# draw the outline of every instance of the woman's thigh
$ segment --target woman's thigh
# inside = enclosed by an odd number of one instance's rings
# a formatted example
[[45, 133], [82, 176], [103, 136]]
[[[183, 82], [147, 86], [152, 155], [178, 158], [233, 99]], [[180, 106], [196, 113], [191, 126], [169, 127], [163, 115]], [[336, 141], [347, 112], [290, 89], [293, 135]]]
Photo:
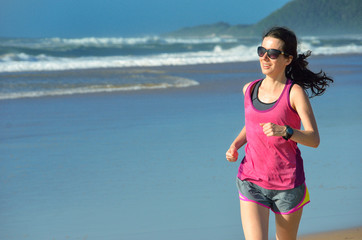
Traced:
[[241, 218], [244, 234], [246, 240], [267, 240], [268, 238], [269, 211], [269, 209], [253, 202], [240, 200], [240, 204]]
[[275, 214], [276, 226], [276, 239], [279, 240], [296, 240], [297, 238], [297, 234], [300, 221], [302, 216], [303, 208], [302, 208], [297, 211], [290, 214], [283, 215], [281, 214]]

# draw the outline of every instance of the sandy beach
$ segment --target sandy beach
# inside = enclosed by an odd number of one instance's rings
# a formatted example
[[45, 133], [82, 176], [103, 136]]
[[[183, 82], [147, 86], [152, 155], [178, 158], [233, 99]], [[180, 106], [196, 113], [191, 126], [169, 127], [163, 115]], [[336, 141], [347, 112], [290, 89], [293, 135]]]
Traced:
[[362, 239], [362, 227], [356, 227], [358, 228], [344, 229], [346, 230], [333, 231], [315, 234], [306, 235], [299, 237], [298, 236], [298, 240], [358, 240]]

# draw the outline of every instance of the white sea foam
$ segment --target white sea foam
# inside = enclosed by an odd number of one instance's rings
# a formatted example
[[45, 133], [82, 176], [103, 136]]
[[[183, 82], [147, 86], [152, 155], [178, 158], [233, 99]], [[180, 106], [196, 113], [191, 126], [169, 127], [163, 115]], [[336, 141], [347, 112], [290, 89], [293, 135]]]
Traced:
[[121, 47], [125, 45], [141, 45], [153, 43], [166, 44], [193, 44], [216, 43], [234, 43], [239, 40], [236, 38], [223, 38], [219, 37], [201, 38], [181, 38], [167, 37], [165, 38], [157, 36], [148, 36], [144, 37], [124, 38], [123, 37], [105, 38], [90, 37], [86, 38], [49, 38], [29, 40], [30, 39], [20, 39], [12, 40], [8, 41], [4, 40], [0, 42], [0, 46], [7, 47], [23, 47], [33, 49], [42, 49], [63, 48], [67, 47], [71, 48], [80, 47]]
[[37, 91], [16, 92], [6, 93], [0, 93], [0, 100], [10, 99], [27, 98], [41, 97], [50, 96], [54, 96], [71, 95], [78, 94], [101, 93], [105, 93], [123, 91], [131, 91], [151, 89], [179, 88], [188, 87], [198, 85], [200, 84], [196, 81], [184, 78], [168, 76], [167, 79], [172, 81], [153, 84], [138, 84], [116, 85], [109, 84], [105, 85], [92, 85], [85, 87], [79, 87], [64, 89], [39, 90]]
[[[236, 42], [237, 39], [218, 38], [196, 39], [166, 38], [154, 37], [145, 37], [141, 38], [91, 38], [69, 39], [44, 39], [34, 42], [45, 49], [47, 45], [43, 42], [49, 42], [48, 47], [64, 46], [71, 47], [71, 45], [79, 46], [84, 45], [88, 46], [92, 45], [100, 47], [109, 45], [120, 46], [124, 44], [147, 46], [148, 43], [158, 41], [162, 44], [189, 43], [195, 51], [191, 52], [187, 51], [183, 52], [178, 51], [172, 52], [173, 47], [169, 52], [147, 55], [102, 56], [57, 57], [44, 54], [32, 55], [23, 52], [11, 53], [0, 55], [0, 72], [42, 71], [70, 70], [81, 69], [126, 67], [153, 66], [186, 65], [219, 63], [236, 62], [253, 61], [257, 60], [256, 49], [257, 45], [246, 45], [242, 44], [232, 48], [223, 46], [226, 42]], [[362, 47], [358, 42], [358, 37], [351, 38], [353, 42], [348, 43], [333, 45], [327, 41], [322, 44], [323, 39], [315, 37], [304, 37], [300, 46], [300, 51], [312, 50], [313, 55], [354, 54], [362, 54]], [[209, 43], [214, 45], [213, 49], [206, 51], [197, 51], [197, 44]]]
[[362, 54], [362, 47], [361, 45], [351, 44], [340, 46], [320, 46], [316, 47], [314, 46], [310, 43], [306, 42], [302, 42], [300, 45], [300, 52], [304, 52], [308, 50], [312, 50], [313, 55], [326, 55], [345, 54]]
[[52, 41], [57, 43], [60, 44], [69, 45], [90, 46], [103, 46], [122, 45], [128, 45], [145, 44], [152, 41], [156, 41], [160, 38], [156, 37], [152, 37], [134, 38], [98, 38], [92, 37], [90, 38], [68, 39], [52, 39]]
[[215, 43], [231, 43], [239, 41], [235, 38], [223, 38], [219, 37], [205, 38], [177, 38], [169, 37], [163, 38], [156, 36], [146, 36], [148, 37], [128, 38], [97, 38], [93, 37], [89, 38], [67, 39], [63, 39], [57, 38], [51, 39], [53, 43], [57, 43], [87, 46], [91, 45], [92, 46], [98, 46], [121, 45], [136, 45], [143, 44], [161, 42], [159, 43], [173, 44], [177, 43], [192, 44]]
[[98, 57], [63, 58], [46, 56], [44, 55], [32, 56], [22, 53], [2, 56], [0, 64], [0, 72], [40, 71], [70, 70], [79, 69], [104, 68], [121, 67], [154, 66], [185, 65], [217, 63], [241, 61], [248, 61], [257, 60], [255, 52], [256, 46], [249, 48], [251, 47], [241, 46], [227, 50], [223, 50], [220, 46], [216, 46], [213, 51], [205, 51], [182, 53], [167, 53], [148, 56], [132, 56]]

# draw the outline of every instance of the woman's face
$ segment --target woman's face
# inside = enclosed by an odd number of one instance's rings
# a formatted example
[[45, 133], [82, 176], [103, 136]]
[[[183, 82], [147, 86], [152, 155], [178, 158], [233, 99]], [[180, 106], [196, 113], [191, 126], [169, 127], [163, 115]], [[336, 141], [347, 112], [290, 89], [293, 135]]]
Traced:
[[[286, 57], [282, 54], [281, 53], [277, 59], [270, 59], [265, 52], [264, 56], [260, 57], [259, 58], [261, 69], [263, 74], [265, 74], [265, 75], [276, 79], [285, 75], [285, 70], [286, 66], [290, 64], [292, 59], [292, 56]], [[283, 51], [283, 46], [284, 42], [279, 39], [271, 37], [266, 37], [263, 39], [262, 46], [266, 49], [276, 49], [282, 51]]]

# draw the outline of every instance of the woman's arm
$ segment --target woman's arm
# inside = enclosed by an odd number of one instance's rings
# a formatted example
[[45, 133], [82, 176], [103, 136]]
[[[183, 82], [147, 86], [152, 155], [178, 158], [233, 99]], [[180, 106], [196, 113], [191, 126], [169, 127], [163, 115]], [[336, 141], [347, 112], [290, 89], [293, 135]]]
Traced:
[[245, 144], [246, 144], [247, 140], [246, 139], [246, 132], [245, 125], [239, 134], [233, 142], [230, 147], [234, 147], [238, 150], [239, 149]]
[[[301, 86], [294, 84], [291, 90], [290, 99], [291, 105], [297, 112], [301, 119], [304, 129], [305, 130], [293, 129], [294, 133], [290, 139], [294, 141], [303, 145], [316, 148], [320, 142], [319, 134], [317, 125], [309, 99], [307, 95]], [[277, 125], [272, 123], [261, 123], [264, 133], [268, 136], [286, 136], [286, 127]]]
[[246, 134], [245, 125], [239, 134], [230, 146], [230, 147], [226, 153], [226, 159], [231, 162], [235, 162], [237, 160], [238, 156], [237, 150], [240, 148], [247, 142], [246, 138]]
[[[246, 144], [247, 140], [246, 139], [246, 134], [245, 125], [239, 134], [233, 142], [230, 147], [226, 153], [226, 157], [228, 161], [233, 162], [234, 162], [237, 160], [238, 156], [237, 150]], [[243, 92], [245, 96], [245, 93], [247, 88], [251, 82], [248, 83], [243, 86]]]
[[291, 90], [291, 105], [297, 112], [301, 119], [304, 129], [305, 130], [299, 130], [293, 129], [294, 133], [291, 138], [294, 141], [306, 146], [317, 148], [319, 146], [320, 140], [317, 124], [314, 115], [309, 99], [307, 95], [301, 86], [295, 84]]

